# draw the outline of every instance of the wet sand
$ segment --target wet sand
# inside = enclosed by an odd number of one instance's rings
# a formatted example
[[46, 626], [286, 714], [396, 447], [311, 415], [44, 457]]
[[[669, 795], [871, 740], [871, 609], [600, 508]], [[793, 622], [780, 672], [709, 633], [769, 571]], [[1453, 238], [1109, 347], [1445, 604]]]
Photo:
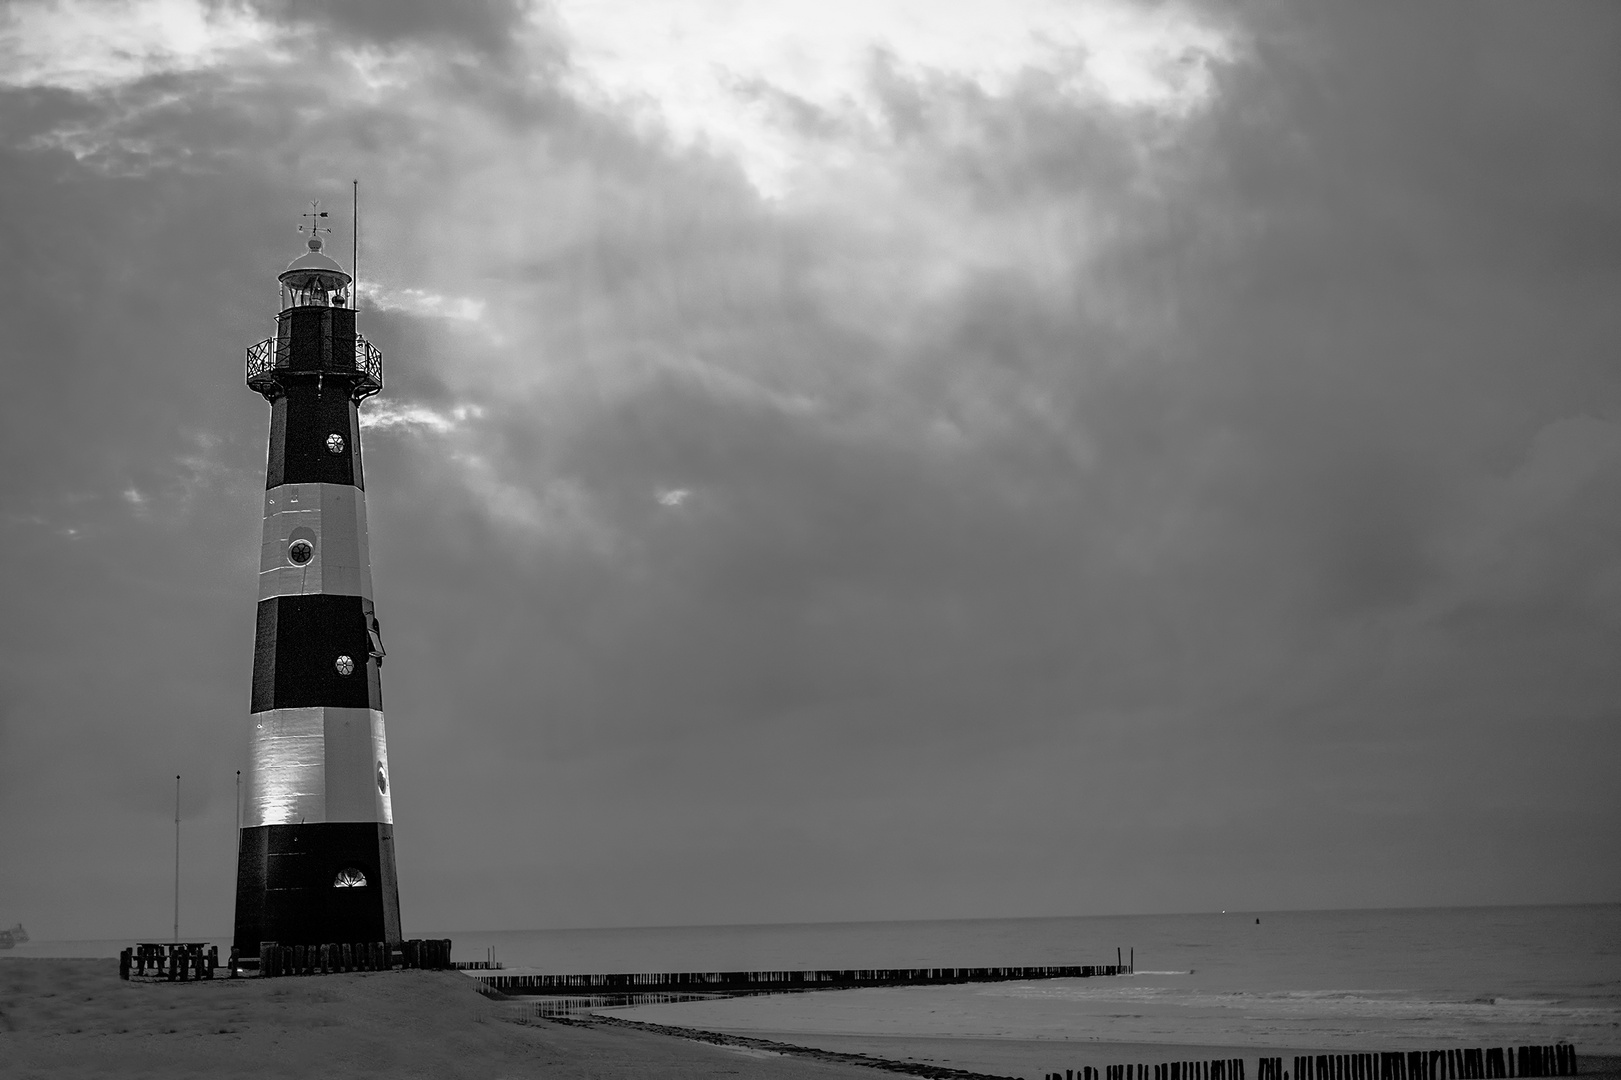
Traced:
[[[1256, 1061], [1263, 1053], [1260, 1049], [1207, 1046], [1175, 1046], [1071, 1040], [1026, 1040], [1006, 1038], [956, 1038], [893, 1036], [806, 1035], [802, 1033], [763, 1034], [751, 1033], [763, 1038], [886, 1059], [949, 1068], [978, 1073], [1039, 1079], [1048, 1073], [1074, 1070], [1078, 1075], [1085, 1065], [1102, 1071], [1106, 1066], [1129, 1064], [1152, 1064], [1170, 1061], [1206, 1061], [1221, 1058], [1246, 1058], [1246, 1076], [1257, 1076]], [[1306, 1050], [1266, 1051], [1267, 1056], [1286, 1057]]]
[[[1210, 1046], [1153, 1044], [1091, 1040], [920, 1037], [892, 1035], [809, 1034], [804, 1032], [775, 1033], [751, 1031], [746, 1034], [759, 1039], [886, 1059], [993, 1075], [1009, 1075], [1038, 1080], [1048, 1073], [1072, 1070], [1078, 1075], [1085, 1065], [1102, 1071], [1106, 1066], [1239, 1058], [1245, 1060], [1245, 1076], [1257, 1077], [1257, 1061], [1261, 1056], [1284, 1057], [1285, 1068], [1292, 1070], [1293, 1055], [1345, 1053], [1344, 1048]], [[1598, 1080], [1621, 1080], [1621, 1056], [1589, 1055], [1580, 1058], [1580, 1075]]]
[[1101, 1070], [1104, 1066], [1178, 1060], [1187, 1061], [1250, 1056], [1248, 1075], [1255, 1076], [1254, 1052], [1227, 1048], [1182, 1046], [1174, 1048], [1137, 1044], [984, 1038], [818, 1035], [808, 1037], [803, 1033], [715, 1032], [606, 1017], [600, 1021], [608, 1025], [671, 1034], [687, 1031], [690, 1037], [725, 1040], [745, 1047], [790, 1049], [797, 1053], [825, 1052], [887, 1062], [891, 1071], [913, 1071], [922, 1076], [933, 1070], [979, 1076], [1035, 1078], [1088, 1065]]

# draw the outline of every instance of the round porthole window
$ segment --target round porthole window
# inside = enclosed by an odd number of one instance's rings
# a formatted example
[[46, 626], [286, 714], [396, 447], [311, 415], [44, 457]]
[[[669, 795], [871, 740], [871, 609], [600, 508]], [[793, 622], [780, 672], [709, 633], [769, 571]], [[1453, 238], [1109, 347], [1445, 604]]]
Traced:
[[313, 557], [314, 546], [308, 539], [300, 538], [292, 541], [288, 548], [288, 559], [294, 566], [302, 566], [308, 564]]
[[329, 452], [335, 455], [340, 454], [344, 451], [345, 445], [345, 441], [342, 435], [337, 433], [331, 433], [326, 440], [326, 447]]
[[355, 888], [364, 887], [367, 883], [364, 873], [357, 868], [350, 867], [340, 871], [336, 876], [334, 883], [334, 888]]
[[339, 655], [335, 662], [335, 667], [340, 675], [348, 676], [353, 673], [355, 667], [354, 662], [350, 656], [346, 655]]
[[379, 761], [377, 767], [377, 784], [380, 794], [386, 794], [388, 789], [387, 777], [382, 762]]

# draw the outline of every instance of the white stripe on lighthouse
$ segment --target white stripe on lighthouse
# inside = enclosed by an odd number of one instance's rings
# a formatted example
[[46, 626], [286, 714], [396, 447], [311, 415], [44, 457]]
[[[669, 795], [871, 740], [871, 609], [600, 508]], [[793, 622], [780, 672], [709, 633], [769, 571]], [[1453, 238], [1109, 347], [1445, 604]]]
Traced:
[[[364, 492], [355, 486], [344, 484], [309, 483], [280, 485], [266, 492], [258, 599], [325, 593], [373, 598]], [[309, 537], [314, 549], [309, 562], [299, 566], [288, 556], [295, 534]]]
[[383, 713], [379, 710], [325, 707], [268, 710], [254, 714], [243, 814], [243, 827], [332, 822], [379, 822], [392, 825], [391, 790]]

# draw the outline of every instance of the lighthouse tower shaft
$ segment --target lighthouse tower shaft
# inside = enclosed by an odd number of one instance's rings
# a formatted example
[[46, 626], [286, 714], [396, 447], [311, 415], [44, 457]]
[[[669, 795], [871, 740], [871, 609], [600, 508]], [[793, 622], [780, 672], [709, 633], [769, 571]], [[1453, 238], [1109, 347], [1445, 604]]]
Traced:
[[251, 699], [250, 749], [240, 833], [234, 940], [243, 955], [256, 955], [262, 941], [296, 944], [401, 940], [393, 836], [391, 792], [380, 683], [383, 650], [370, 573], [358, 403], [381, 388], [381, 356], [356, 331], [347, 273], [321, 252], [319, 239], [281, 275], [283, 302], [275, 336], [248, 350], [248, 384], [272, 403]]

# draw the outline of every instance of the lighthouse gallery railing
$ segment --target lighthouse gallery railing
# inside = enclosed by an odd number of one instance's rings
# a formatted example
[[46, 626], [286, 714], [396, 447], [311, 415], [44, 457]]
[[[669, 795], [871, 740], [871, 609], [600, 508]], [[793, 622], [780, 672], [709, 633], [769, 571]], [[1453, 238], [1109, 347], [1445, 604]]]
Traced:
[[[248, 386], [272, 401], [278, 389], [276, 375], [277, 369], [286, 367], [286, 342], [272, 336], [246, 349], [245, 379]], [[354, 370], [362, 376], [354, 386], [353, 396], [358, 402], [383, 390], [383, 359], [381, 351], [357, 332], [355, 339]]]

